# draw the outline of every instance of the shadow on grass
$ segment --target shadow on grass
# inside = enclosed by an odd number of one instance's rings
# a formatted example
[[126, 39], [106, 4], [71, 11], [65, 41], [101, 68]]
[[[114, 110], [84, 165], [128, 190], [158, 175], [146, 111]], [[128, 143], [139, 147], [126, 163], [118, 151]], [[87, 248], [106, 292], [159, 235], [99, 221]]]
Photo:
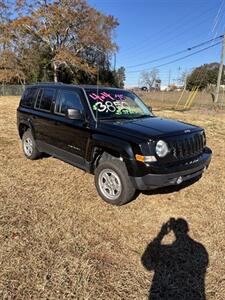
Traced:
[[[149, 245], [148, 245], [141, 258], [143, 266], [149, 271], [155, 271], [149, 292], [149, 300], [205, 300], [205, 275], [208, 264], [208, 254], [204, 246], [191, 238], [188, 234], [189, 229], [188, 224], [185, 219], [177, 219], [171, 218], [167, 223], [163, 224], [158, 234]], [[162, 244], [163, 239], [170, 231], [174, 231], [175, 239], [171, 244]]]

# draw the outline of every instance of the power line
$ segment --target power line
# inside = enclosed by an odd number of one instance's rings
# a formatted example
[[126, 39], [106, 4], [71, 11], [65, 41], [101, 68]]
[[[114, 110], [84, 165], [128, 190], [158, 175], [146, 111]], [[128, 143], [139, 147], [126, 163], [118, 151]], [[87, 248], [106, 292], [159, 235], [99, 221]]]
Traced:
[[[149, 47], [149, 45], [146, 45], [150, 39], [155, 36], [157, 41], [162, 41], [162, 37], [163, 35], [162, 33], [168, 37], [168, 34], [165, 34], [168, 32], [170, 36], [171, 36], [170, 32], [176, 31], [177, 27], [182, 28], [182, 27], [188, 29], [184, 31], [188, 31], [190, 30], [190, 26], [188, 25], [187, 27], [187, 23], [186, 19], [189, 20], [191, 16], [192, 20], [193, 20], [194, 15], [197, 20], [201, 19], [201, 22], [197, 24], [194, 24], [194, 28], [195, 27], [202, 24], [202, 16], [207, 18], [204, 18], [204, 22], [209, 20], [208, 19], [210, 18], [207, 17], [210, 12], [210, 15], [212, 11], [212, 7], [200, 14], [199, 13], [195, 16], [195, 13], [191, 12], [191, 14], [186, 14], [185, 18], [184, 16], [183, 16], [177, 20], [176, 24], [169, 26], [168, 25], [160, 31], [160, 34], [155, 33], [150, 35], [141, 42], [136, 43], [138, 42], [133, 43], [133, 47], [131, 44], [131, 46], [121, 50], [120, 56], [127, 56], [131, 51], [133, 48], [136, 52], [140, 52], [140, 46], [143, 50], [146, 46]], [[177, 34], [176, 35], [175, 33], [175, 38], [177, 38]], [[171, 38], [170, 38], [166, 40], [171, 40]], [[185, 27], [184, 26], [180, 25], [185, 25]], [[174, 35], [174, 34], [172, 34], [173, 37]], [[161, 45], [162, 43], [158, 44]], [[178, 21], [183, 21], [181, 22]]]
[[[139, 49], [134, 52], [128, 52], [126, 55], [126, 60], [130, 60], [132, 61], [138, 57], [149, 56], [153, 51], [154, 49], [154, 53], [158, 48], [160, 52], [163, 48], [171, 49], [171, 45], [173, 49], [174, 41], [176, 44], [179, 40], [179, 44], [183, 44], [187, 43], [187, 39], [186, 34], [193, 31], [192, 38], [195, 39], [199, 40], [200, 32], [197, 30], [201, 24], [208, 22], [207, 21], [206, 19], [204, 22], [199, 23], [184, 30], [178, 34], [170, 36], [171, 35], [167, 35], [167, 37], [161, 36], [157, 42], [151, 43], [155, 46], [153, 46], [149, 49], [149, 45], [147, 46], [148, 48], [144, 47], [139, 47]], [[120, 55], [120, 57], [124, 57], [124, 55]]]
[[[219, 7], [216, 15], [214, 19], [214, 25], [212, 26], [211, 33], [213, 34], [214, 31], [217, 26], [223, 18], [223, 13], [220, 17], [220, 11], [221, 13], [225, 2], [224, 0], [223, 1]], [[206, 76], [207, 72], [207, 70], [202, 68], [202, 71], [201, 69], [197, 76], [197, 79], [200, 79], [200, 83], [198, 84], [197, 89], [199, 88], [202, 82]], [[218, 32], [214, 33], [214, 39], [215, 37], [217, 33]], [[225, 36], [223, 33], [223, 40]]]
[[[174, 40], [177, 41], [178, 36], [179, 37], [184, 37], [186, 32], [191, 32], [189, 31], [196, 33], [199, 26], [209, 21], [209, 17], [206, 16], [209, 14], [203, 14], [204, 18], [205, 17], [203, 22], [202, 19], [203, 21], [202, 17], [201, 19], [197, 18], [198, 21], [201, 20], [200, 22], [193, 23], [193, 22], [190, 24], [194, 25], [192, 26], [191, 27], [189, 22], [187, 25], [187, 21], [182, 28], [179, 23], [179, 28], [181, 31], [178, 35], [176, 30], [170, 31], [172, 30], [169, 30], [169, 34], [162, 34], [163, 31], [165, 31], [166, 30], [161, 31], [159, 35], [157, 35], [157, 39], [153, 39], [154, 49], [155, 51], [155, 48], [158, 48], [169, 43]], [[139, 56], [143, 53], [146, 53], [146, 51], [151, 51], [151, 47], [149, 50], [149, 44], [145, 45], [146, 46], [141, 46], [141, 43], [136, 43], [136, 45], [137, 49], [133, 51], [132, 48], [125, 49], [125, 53], [121, 48], [120, 57], [132, 58], [138, 56]], [[209, 10], [210, 16], [212, 11], [213, 10]], [[176, 27], [178, 27], [178, 24], [176, 24]], [[146, 43], [150, 42], [146, 40]], [[183, 40], [186, 41], [186, 38]], [[196, 35], [199, 36], [199, 34]], [[193, 21], [193, 16], [192, 19]]]
[[184, 53], [200, 47], [204, 45], [209, 43], [218, 39], [220, 39], [224, 36], [222, 35], [221, 35], [217, 37], [204, 42], [200, 43], [196, 45], [180, 51], [176, 52], [172, 54], [161, 57], [160, 58], [149, 61], [142, 63], [134, 65], [128, 66], [125, 67], [127, 68], [131, 68], [145, 65], [149, 64], [162, 60]]
[[[216, 46], [217, 45], [221, 44], [221, 42], [222, 41], [218, 42], [217, 43], [204, 48], [194, 52], [188, 55], [186, 55], [182, 57], [176, 59], [159, 65], [153, 67], [153, 68], [157, 68], [168, 65], [173, 63], [184, 59], [199, 53]], [[125, 73], [136, 73], [140, 72], [145, 71], [145, 69], [141, 69], [139, 70], [129, 71]]]
[[221, 5], [218, 10], [217, 14], [214, 19], [214, 24], [212, 29], [212, 33], [213, 33], [219, 21], [220, 16], [219, 16], [223, 9], [225, 2], [224, 0], [221, 4]]
[[[221, 3], [217, 11], [213, 21], [214, 25], [212, 30], [211, 28], [212, 33], [216, 29], [214, 28], [219, 27], [219, 25], [222, 20], [224, 15], [222, 13], [224, 6], [224, 4], [225, 0], [223, 0], [223, 3]], [[209, 47], [205, 47], [205, 48], [190, 54], [183, 57], [179, 57], [179, 58], [154, 67], [162, 67], [166, 65], [172, 64], [174, 62], [181, 60], [206, 50], [212, 47], [214, 47], [221, 43], [218, 43], [214, 44]], [[134, 74], [142, 71], [144, 70], [137, 70], [133, 71], [129, 71], [125, 73], [129, 73], [129, 77], [137, 76]], [[167, 74], [163, 71], [160, 70], [160, 73], [163, 72], [165, 73], [165, 75], [160, 74], [162, 75], [161, 76], [165, 77], [165, 81], [167, 77], [168, 79], [168, 71]], [[217, 32], [215, 32], [213, 37], [214, 39], [217, 34]], [[195, 27], [198, 28], [197, 24], [195, 24]], [[224, 32], [225, 27], [224, 25], [223, 32]], [[174, 40], [170, 38], [169, 41]], [[192, 69], [196, 68], [194, 67], [190, 68]], [[139, 54], [140, 56], [140, 52], [139, 50]], [[193, 31], [196, 32], [196, 31], [197, 30]], [[210, 36], [207, 37], [210, 38]], [[165, 40], [164, 43], [165, 45]], [[154, 49], [156, 48], [155, 46]], [[190, 27], [189, 28], [190, 30]]]

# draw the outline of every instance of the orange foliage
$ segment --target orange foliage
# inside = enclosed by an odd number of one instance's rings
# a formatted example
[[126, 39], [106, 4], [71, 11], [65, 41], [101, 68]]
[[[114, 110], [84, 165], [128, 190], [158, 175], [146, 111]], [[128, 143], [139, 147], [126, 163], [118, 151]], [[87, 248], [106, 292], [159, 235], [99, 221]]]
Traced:
[[[44, 4], [35, 5], [36, 1], [34, 1], [34, 6], [28, 8], [32, 11], [27, 15], [18, 16], [13, 20], [8, 22], [6, 26], [0, 22], [0, 48], [3, 44], [15, 52], [17, 57], [22, 61], [27, 49], [32, 48], [32, 44], [48, 49], [55, 74], [58, 68], [63, 65], [69, 68], [73, 68], [73, 72], [81, 70], [91, 74], [95, 74], [96, 59], [98, 59], [100, 55], [105, 57], [117, 49], [116, 45], [112, 40], [112, 33], [118, 24], [117, 20], [111, 16], [106, 16], [92, 8], [83, 0], [63, 0], [59, 1], [55, 1]], [[18, 0], [17, 3], [20, 7], [25, 4], [25, 0]], [[3, 33], [1, 35], [1, 28]]]

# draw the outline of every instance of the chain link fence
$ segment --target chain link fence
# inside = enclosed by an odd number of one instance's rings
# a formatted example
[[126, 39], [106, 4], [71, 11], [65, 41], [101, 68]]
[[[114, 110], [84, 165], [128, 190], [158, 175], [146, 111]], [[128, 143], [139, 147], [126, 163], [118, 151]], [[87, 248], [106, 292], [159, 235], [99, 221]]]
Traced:
[[[148, 92], [144, 92], [139, 90], [134, 90], [144, 101], [147, 105], [153, 105], [155, 104], [165, 106], [175, 106], [178, 101], [180, 97], [182, 92], [176, 92], [178, 91], [170, 92], [160, 91]], [[21, 96], [26, 87], [25, 85], [6, 85], [0, 84], [0, 96]], [[204, 91], [197, 93], [192, 106], [203, 107], [213, 107], [213, 102], [212, 94]], [[189, 90], [185, 92], [179, 104], [180, 108], [184, 106], [190, 94]], [[223, 89], [219, 96], [221, 106], [225, 107], [225, 89]]]
[[0, 85], [0, 96], [18, 96], [22, 95], [23, 91], [24, 91], [25, 87], [24, 85]]

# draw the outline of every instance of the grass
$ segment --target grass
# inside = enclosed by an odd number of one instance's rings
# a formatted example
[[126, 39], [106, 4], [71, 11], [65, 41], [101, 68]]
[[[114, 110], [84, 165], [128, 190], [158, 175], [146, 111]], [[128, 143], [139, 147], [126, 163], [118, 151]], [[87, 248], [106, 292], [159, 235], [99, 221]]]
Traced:
[[[144, 92], [137, 89], [135, 91], [145, 102], [154, 107], [155, 105], [158, 106], [163, 109], [166, 108], [178, 108], [179, 110], [183, 110], [186, 103], [188, 99], [190, 99], [191, 92], [187, 91], [186, 90], [183, 94], [183, 91], [177, 92], [179, 91], [173, 91], [168, 92], [164, 91], [158, 91]], [[208, 109], [213, 109], [214, 105], [213, 103], [211, 94], [208, 92], [203, 91], [199, 91], [196, 95], [196, 96], [192, 102], [191, 107], [201, 109], [205, 108]], [[221, 105], [224, 109], [224, 105], [225, 97], [224, 93], [220, 93], [219, 98], [219, 102], [221, 102]], [[179, 104], [177, 106], [177, 104], [179, 100]]]
[[[185, 219], [190, 228], [189, 235], [195, 242], [194, 246], [202, 244], [209, 257], [205, 280], [205, 291], [198, 289], [210, 300], [223, 300], [225, 293], [225, 243], [224, 238], [225, 216], [225, 121], [224, 114], [211, 111], [191, 111], [187, 112], [161, 111], [157, 112], [160, 116], [170, 117], [193, 123], [205, 127], [208, 139], [208, 145], [213, 149], [213, 158], [209, 169], [200, 181], [183, 189], [165, 193], [140, 194], [136, 200], [122, 207], [115, 207], [104, 203], [97, 194], [92, 176], [54, 158], [45, 158], [35, 161], [26, 160], [23, 155], [16, 127], [16, 110], [18, 103], [18, 97], [0, 97], [0, 299], [148, 299], [149, 290], [155, 281], [159, 283], [159, 291], [154, 299], [169, 299], [162, 296], [165, 276], [165, 268], [149, 270], [143, 258], [152, 246], [152, 241], [157, 237], [162, 225], [172, 217]], [[165, 248], [164, 256], [171, 265], [167, 270], [166, 278], [183, 273], [181, 283], [187, 283], [188, 272], [196, 266], [203, 266], [204, 256], [195, 256], [203, 250], [192, 251], [187, 247], [188, 243], [186, 239], [181, 248], [174, 248], [173, 258], [170, 257], [170, 248]], [[182, 290], [182, 286], [178, 284], [171, 299], [205, 299], [199, 295], [195, 297]], [[175, 240], [172, 232], [163, 239], [163, 244], [168, 245]], [[189, 289], [199, 283], [194, 276], [187, 285]], [[182, 260], [176, 259], [179, 255]], [[185, 260], [185, 264], [180, 261]]]

